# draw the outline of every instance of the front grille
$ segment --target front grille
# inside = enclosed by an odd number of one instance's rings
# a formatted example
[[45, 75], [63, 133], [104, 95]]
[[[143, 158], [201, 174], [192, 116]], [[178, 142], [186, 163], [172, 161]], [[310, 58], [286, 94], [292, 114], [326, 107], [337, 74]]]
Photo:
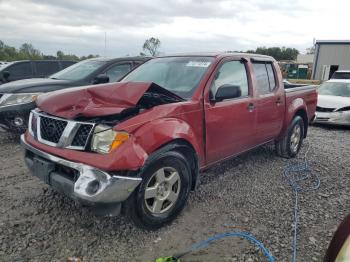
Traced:
[[317, 112], [332, 112], [336, 109], [334, 108], [329, 108], [321, 107], [317, 106], [316, 109]]
[[85, 147], [86, 144], [90, 134], [93, 126], [89, 124], [81, 124], [77, 131], [77, 132], [71, 144], [73, 146]]
[[62, 135], [64, 130], [67, 125], [67, 121], [41, 116], [40, 119], [40, 126], [41, 138], [47, 141], [54, 143], [58, 143]]
[[73, 121], [74, 120], [68, 120], [56, 117], [43, 113], [33, 110], [30, 116], [29, 130], [30, 134], [40, 142], [48, 145], [61, 148], [65, 148], [77, 150], [85, 150], [91, 135], [93, 129], [95, 125], [94, 123]]

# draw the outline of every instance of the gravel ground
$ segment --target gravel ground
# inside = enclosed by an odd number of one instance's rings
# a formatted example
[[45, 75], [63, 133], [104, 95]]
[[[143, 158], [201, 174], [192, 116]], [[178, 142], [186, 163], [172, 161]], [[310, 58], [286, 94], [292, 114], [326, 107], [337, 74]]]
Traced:
[[[187, 206], [178, 219], [170, 225], [155, 232], [147, 232], [136, 228], [123, 217], [115, 218], [99, 218], [75, 204], [69, 199], [54, 192], [43, 183], [29, 174], [22, 159], [22, 152], [18, 142], [18, 137], [10, 137], [6, 134], [0, 134], [0, 261], [66, 261], [67, 257], [78, 257], [85, 261], [153, 261], [158, 256], [164, 256], [179, 252], [192, 244], [215, 234], [236, 230], [245, 230], [256, 236], [279, 261], [291, 261], [293, 191], [284, 184], [282, 178], [283, 167], [292, 161], [276, 157], [271, 146], [265, 146], [214, 167], [201, 174], [202, 183], [198, 191], [192, 193]], [[337, 226], [350, 210], [350, 165], [350, 130], [346, 129], [325, 128], [313, 126], [299, 156], [300, 161], [309, 143], [310, 147], [308, 156], [313, 168], [321, 177], [321, 186], [317, 191], [301, 194], [300, 199], [300, 226], [298, 246], [298, 261], [321, 261], [327, 246]], [[183, 261], [265, 261], [263, 255], [245, 240], [233, 238], [227, 238], [212, 245], [208, 248], [185, 257]]]

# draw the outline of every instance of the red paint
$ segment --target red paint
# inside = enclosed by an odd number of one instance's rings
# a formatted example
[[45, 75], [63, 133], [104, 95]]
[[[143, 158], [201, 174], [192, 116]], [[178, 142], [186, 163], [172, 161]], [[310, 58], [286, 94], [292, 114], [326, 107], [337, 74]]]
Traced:
[[39, 108], [43, 111], [47, 113], [69, 119], [73, 119], [77, 116], [93, 117], [97, 116], [117, 114], [127, 108], [134, 107], [145, 92], [150, 87], [151, 83], [114, 83], [110, 84], [87, 86], [69, 89], [69, 91], [61, 90], [49, 93], [39, 96], [36, 102]]
[[[136, 116], [124, 121], [113, 127], [114, 130], [123, 130], [131, 133], [131, 138], [115, 151], [105, 155], [101, 154], [63, 149], [43, 145], [36, 141], [27, 133], [26, 138], [27, 142], [44, 151], [72, 161], [84, 163], [105, 170], [136, 170], [142, 166], [150, 154], [159, 148], [175, 139], [184, 139], [192, 145], [198, 156], [200, 168], [204, 168], [214, 163], [239, 154], [259, 145], [282, 136], [298, 110], [303, 110], [307, 113], [309, 122], [315, 113], [317, 98], [315, 89], [303, 90], [285, 93], [281, 76], [277, 63], [273, 63], [276, 74], [276, 88], [269, 95], [259, 96], [256, 90], [256, 81], [249, 55], [241, 54], [221, 54], [216, 56], [214, 61], [199, 84], [191, 100], [187, 101], [162, 105], [143, 111]], [[151, 84], [134, 82], [103, 85], [58, 91], [51, 94], [39, 97], [37, 102], [40, 109], [53, 115], [71, 119], [79, 115], [88, 116], [96, 116], [117, 113], [136, 104]], [[250, 93], [248, 97], [235, 99], [214, 103], [209, 101], [209, 91], [216, 71], [224, 60], [240, 60], [243, 56], [247, 60], [246, 65]], [[248, 109], [248, 104], [254, 104], [255, 108], [251, 113]]]

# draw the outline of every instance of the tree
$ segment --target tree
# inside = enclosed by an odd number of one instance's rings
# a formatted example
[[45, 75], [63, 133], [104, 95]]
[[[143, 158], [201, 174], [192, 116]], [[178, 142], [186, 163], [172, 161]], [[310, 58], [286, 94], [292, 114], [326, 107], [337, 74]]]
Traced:
[[63, 59], [64, 55], [64, 53], [63, 52], [59, 50], [59, 51], [56, 52], [57, 59]]
[[0, 61], [4, 61], [27, 60], [31, 60], [48, 59], [52, 60], [56, 59], [65, 60], [81, 60], [85, 59], [98, 57], [98, 55], [89, 54], [88, 56], [83, 56], [79, 57], [73, 54], [64, 54], [61, 50], [57, 51], [56, 56], [52, 55], [47, 55], [43, 54], [40, 50], [36, 49], [33, 45], [29, 43], [25, 43], [21, 45], [19, 49], [11, 46], [6, 45], [4, 42], [0, 40]]
[[287, 48], [283, 47], [282, 50], [283, 55], [283, 59], [280, 60], [296, 60], [299, 53], [299, 51], [297, 49], [293, 48]]
[[20, 57], [23, 57], [23, 59], [40, 59], [42, 57], [42, 53], [39, 50], [35, 49], [33, 45], [28, 43], [25, 43], [21, 45], [19, 52]]
[[270, 48], [262, 47], [258, 47], [255, 51], [253, 50], [248, 50], [247, 52], [251, 53], [255, 53], [264, 55], [268, 55], [273, 57], [277, 60], [296, 60], [297, 56], [299, 53], [299, 51], [298, 50], [294, 48], [290, 48], [282, 47], [283, 48], [277, 47], [268, 47]]
[[143, 49], [144, 51], [149, 53], [152, 56], [156, 56], [160, 53], [159, 52], [158, 50], [161, 44], [161, 41], [157, 38], [151, 37], [145, 41], [143, 45]]
[[57, 58], [57, 59], [62, 60], [83, 60], [87, 58], [85, 57], [84, 56], [79, 59], [80, 58], [75, 55], [71, 54], [65, 54], [61, 51], [59, 49], [59, 52], [58, 50], [56, 54]]

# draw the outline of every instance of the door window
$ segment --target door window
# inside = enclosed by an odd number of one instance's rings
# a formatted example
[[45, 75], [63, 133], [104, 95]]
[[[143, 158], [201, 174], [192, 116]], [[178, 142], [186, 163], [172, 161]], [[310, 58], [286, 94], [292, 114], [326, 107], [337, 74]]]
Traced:
[[120, 64], [110, 67], [105, 73], [108, 77], [109, 75], [109, 82], [116, 82], [119, 80], [131, 70], [131, 65], [129, 64]]
[[10, 74], [10, 79], [15, 78], [23, 78], [32, 76], [32, 71], [31, 67], [30, 62], [20, 62], [22, 63], [17, 63], [9, 67], [6, 71], [8, 71]]
[[273, 70], [272, 65], [271, 63], [267, 63], [266, 66], [267, 71], [268, 75], [269, 83], [270, 87], [270, 91], [272, 91], [276, 86], [274, 71]]
[[259, 62], [254, 62], [253, 65], [257, 83], [257, 90], [259, 94], [267, 94], [271, 92], [276, 86], [275, 75], [271, 63]]
[[48, 76], [58, 71], [59, 71], [59, 65], [57, 61], [35, 61], [36, 68], [36, 72], [38, 76]]
[[240, 61], [228, 61], [223, 64], [217, 72], [216, 75], [215, 79], [211, 88], [211, 95], [214, 97], [219, 87], [225, 85], [232, 85], [239, 86], [241, 90], [241, 96], [248, 96], [249, 91], [248, 90], [248, 83], [246, 69], [244, 63]]

